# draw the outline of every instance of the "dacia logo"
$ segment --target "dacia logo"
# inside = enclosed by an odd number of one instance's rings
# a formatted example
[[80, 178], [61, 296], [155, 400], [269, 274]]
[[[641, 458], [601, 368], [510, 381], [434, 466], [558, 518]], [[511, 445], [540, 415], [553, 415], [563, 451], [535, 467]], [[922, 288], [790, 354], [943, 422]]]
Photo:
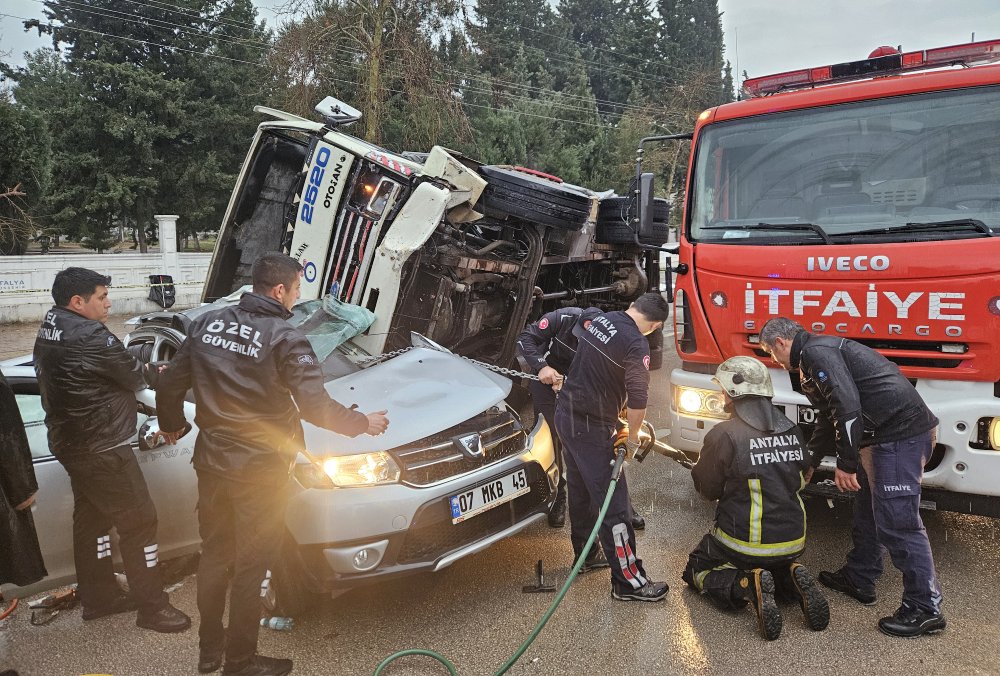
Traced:
[[483, 458], [484, 452], [480, 435], [477, 432], [465, 435], [457, 436], [452, 439], [453, 444], [457, 447], [464, 457], [468, 459], [475, 460]]

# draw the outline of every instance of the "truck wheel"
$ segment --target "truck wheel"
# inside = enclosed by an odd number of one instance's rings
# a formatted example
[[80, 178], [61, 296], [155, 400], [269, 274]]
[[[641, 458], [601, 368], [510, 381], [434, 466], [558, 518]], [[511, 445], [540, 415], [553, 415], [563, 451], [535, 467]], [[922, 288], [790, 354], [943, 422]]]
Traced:
[[541, 176], [536, 173], [527, 173], [507, 167], [486, 165], [479, 169], [488, 182], [479, 204], [486, 214], [495, 217], [513, 216], [525, 220], [563, 229], [577, 230], [582, 226], [590, 211], [590, 197], [582, 191]]
[[[634, 243], [634, 231], [632, 226], [631, 199], [627, 197], [612, 197], [601, 200], [597, 224], [596, 242], [607, 244], [623, 244]], [[668, 240], [669, 227], [667, 221], [669, 214], [669, 205], [666, 199], [660, 198], [654, 198], [653, 233], [648, 235], [640, 239], [641, 244], [661, 245]]]
[[649, 370], [652, 371], [662, 369], [663, 361], [663, 355], [664, 337], [661, 329], [660, 331], [655, 331], [647, 336], [650, 349], [650, 357]]

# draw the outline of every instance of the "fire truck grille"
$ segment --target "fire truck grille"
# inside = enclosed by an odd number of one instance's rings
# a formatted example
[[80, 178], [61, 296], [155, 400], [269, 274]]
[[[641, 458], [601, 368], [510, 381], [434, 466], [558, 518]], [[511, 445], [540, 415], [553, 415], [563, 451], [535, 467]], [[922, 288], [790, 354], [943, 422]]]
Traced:
[[[521, 454], [525, 451], [527, 436], [518, 419], [507, 409], [494, 407], [467, 421], [393, 452], [402, 467], [402, 481], [412, 486], [427, 486], [480, 469], [507, 458]], [[459, 439], [465, 440], [466, 450], [462, 448], [463, 443]]]
[[397, 559], [399, 564], [433, 561], [449, 553], [463, 548], [485, 538], [496, 534], [518, 523], [533, 513], [543, 511], [550, 497], [548, 482], [544, 472], [535, 462], [525, 466], [531, 491], [512, 500], [457, 524], [453, 524], [447, 496], [425, 505], [419, 510], [407, 532]]

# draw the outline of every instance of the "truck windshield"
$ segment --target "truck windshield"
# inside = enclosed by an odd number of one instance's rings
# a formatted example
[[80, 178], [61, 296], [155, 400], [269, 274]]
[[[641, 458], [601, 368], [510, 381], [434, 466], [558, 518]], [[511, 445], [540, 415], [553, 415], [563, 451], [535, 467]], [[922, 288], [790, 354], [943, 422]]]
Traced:
[[689, 237], [693, 241], [735, 244], [848, 244], [978, 238], [1000, 235], [1000, 87], [994, 86], [868, 101], [765, 115], [707, 125], [698, 140], [691, 200]]

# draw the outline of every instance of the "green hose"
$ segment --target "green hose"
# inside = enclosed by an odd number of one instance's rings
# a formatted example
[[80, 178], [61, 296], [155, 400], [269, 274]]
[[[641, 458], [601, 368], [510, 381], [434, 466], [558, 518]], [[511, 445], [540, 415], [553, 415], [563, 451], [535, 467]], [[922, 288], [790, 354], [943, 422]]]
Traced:
[[[591, 533], [569, 576], [553, 601], [536, 626], [514, 654], [495, 672], [494, 676], [500, 676], [508, 671], [524, 653], [540, 633], [557, 608], [577, 575], [598, 535], [600, 527], [608, 509], [617, 484], [626, 455], [616, 449], [616, 459], [612, 471], [612, 479], [606, 496]], [[379, 676], [384, 668], [397, 659], [410, 655], [422, 655], [430, 657], [442, 663], [452, 676], [457, 676], [457, 671], [454, 665], [442, 655], [430, 650], [408, 649], [394, 653], [381, 662], [374, 672], [374, 676]]]

